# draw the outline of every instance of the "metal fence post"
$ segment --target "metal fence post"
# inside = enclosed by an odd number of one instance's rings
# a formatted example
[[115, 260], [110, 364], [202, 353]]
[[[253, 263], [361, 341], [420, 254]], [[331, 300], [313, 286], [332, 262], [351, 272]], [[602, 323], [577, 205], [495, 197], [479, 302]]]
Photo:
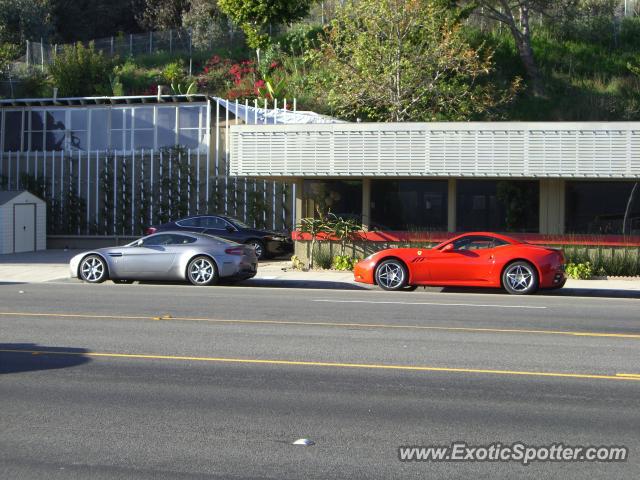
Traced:
[[44, 71], [44, 48], [43, 39], [41, 38], [40, 46], [41, 56], [41, 66], [43, 73]]
[[169, 31], [169, 47], [170, 55], [173, 51], [173, 31], [171, 28]]
[[151, 30], [149, 40], [149, 53], [152, 54], [153, 52], [153, 33]]
[[114, 38], [112, 35], [110, 38], [110, 51], [112, 57], [114, 54]]
[[130, 56], [133, 56], [133, 36], [131, 33], [129, 36], [129, 44]]
[[28, 39], [26, 42], [26, 63], [28, 67], [30, 64], [30, 42]]
[[193, 65], [192, 52], [192, 29], [191, 27], [188, 31], [189, 51], [189, 76], [192, 76]]

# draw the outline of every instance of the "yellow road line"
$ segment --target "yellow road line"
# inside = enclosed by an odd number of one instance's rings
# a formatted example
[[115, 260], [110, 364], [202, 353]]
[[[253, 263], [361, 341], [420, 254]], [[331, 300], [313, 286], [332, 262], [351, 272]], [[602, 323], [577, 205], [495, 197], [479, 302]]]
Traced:
[[192, 361], [218, 363], [275, 365], [319, 367], [348, 368], [408, 371], [485, 374], [567, 378], [607, 380], [619, 380], [640, 381], [640, 375], [628, 374], [619, 374], [613, 375], [523, 371], [484, 369], [438, 367], [405, 365], [371, 364], [332, 362], [322, 362], [283, 360], [210, 357], [168, 355], [136, 354], [92, 352], [55, 351], [43, 350], [0, 349], [4, 353], [21, 353], [35, 355], [51, 355], [120, 358], [135, 359], [160, 360]]
[[484, 333], [537, 334], [605, 338], [640, 339], [640, 334], [632, 334], [597, 332], [520, 329], [465, 327], [428, 326], [418, 325], [402, 325], [370, 323], [317, 322], [274, 320], [221, 319], [190, 317], [176, 317], [166, 314], [155, 316], [108, 315], [57, 313], [0, 312], [0, 316], [46, 317], [61, 318], [103, 319], [126, 320], [168, 320], [201, 322], [227, 324], [287, 325], [298, 326], [308, 326], [354, 328], [369, 328], [410, 330], [441, 331]]

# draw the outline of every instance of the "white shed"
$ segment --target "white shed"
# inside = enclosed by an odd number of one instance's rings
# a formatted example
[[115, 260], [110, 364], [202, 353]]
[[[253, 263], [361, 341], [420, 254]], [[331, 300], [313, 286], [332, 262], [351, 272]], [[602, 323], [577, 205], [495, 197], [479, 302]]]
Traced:
[[46, 203], [36, 196], [26, 191], [0, 191], [0, 254], [26, 252], [46, 249]]

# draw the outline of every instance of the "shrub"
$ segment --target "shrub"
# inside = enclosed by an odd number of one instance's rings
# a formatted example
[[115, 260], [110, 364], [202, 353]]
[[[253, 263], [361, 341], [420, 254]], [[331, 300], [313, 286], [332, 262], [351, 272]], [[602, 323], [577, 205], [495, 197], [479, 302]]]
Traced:
[[152, 87], [158, 84], [158, 71], [145, 69], [141, 68], [132, 58], [128, 58], [122, 65], [115, 66], [111, 78], [112, 89], [114, 95], [118, 95], [117, 90], [118, 86], [125, 95], [138, 95], [147, 93], [154, 94], [157, 92], [157, 86], [154, 91]]
[[58, 88], [59, 96], [83, 96], [106, 95], [111, 94], [110, 75], [112, 68], [111, 61], [105, 58], [102, 53], [96, 52], [93, 42], [87, 48], [79, 41], [76, 45], [65, 46], [61, 53], [57, 55], [53, 63], [49, 68], [49, 72], [52, 78], [54, 86]]
[[327, 269], [331, 268], [332, 264], [332, 258], [331, 254], [328, 249], [319, 248], [318, 250], [313, 253], [313, 257], [314, 263], [312, 264], [318, 268]]
[[592, 267], [592, 271], [597, 273], [598, 276], [635, 276], [640, 275], [640, 248], [626, 247], [621, 248], [598, 246], [585, 247], [571, 246], [565, 246], [563, 249], [568, 264], [589, 263]]
[[297, 270], [301, 270], [305, 267], [304, 263], [297, 255], [293, 255], [291, 258], [291, 265], [293, 269]]
[[333, 258], [333, 268], [337, 270], [343, 270], [341, 271], [349, 270], [353, 270], [354, 266], [360, 260], [357, 258], [353, 258], [347, 255], [338, 255]]
[[586, 280], [591, 278], [593, 274], [592, 266], [589, 261], [584, 263], [577, 263], [579, 264], [571, 263], [567, 264], [566, 268], [566, 272], [569, 277], [576, 279]]
[[182, 60], [177, 60], [166, 65], [162, 72], [162, 77], [164, 82], [168, 85], [183, 83], [186, 79], [184, 63]]

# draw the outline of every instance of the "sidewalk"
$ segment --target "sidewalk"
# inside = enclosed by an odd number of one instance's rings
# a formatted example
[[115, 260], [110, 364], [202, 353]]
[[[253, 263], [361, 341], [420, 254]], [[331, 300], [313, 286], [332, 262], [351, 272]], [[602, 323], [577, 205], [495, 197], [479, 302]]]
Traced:
[[[324, 271], [318, 270], [307, 272], [292, 269], [288, 260], [272, 260], [259, 263], [258, 275], [244, 284], [259, 287], [298, 288], [318, 288], [350, 290], [369, 289], [374, 287], [354, 282], [352, 273], [332, 270]], [[37, 252], [0, 255], [0, 283], [38, 283], [52, 281], [69, 281], [68, 261], [81, 250], [48, 250]], [[558, 296], [584, 296], [634, 298], [640, 298], [640, 279], [586, 280], [568, 280], [564, 288], [558, 290], [544, 291], [540, 294]], [[480, 289], [426, 287], [429, 292], [482, 293], [488, 290]]]

